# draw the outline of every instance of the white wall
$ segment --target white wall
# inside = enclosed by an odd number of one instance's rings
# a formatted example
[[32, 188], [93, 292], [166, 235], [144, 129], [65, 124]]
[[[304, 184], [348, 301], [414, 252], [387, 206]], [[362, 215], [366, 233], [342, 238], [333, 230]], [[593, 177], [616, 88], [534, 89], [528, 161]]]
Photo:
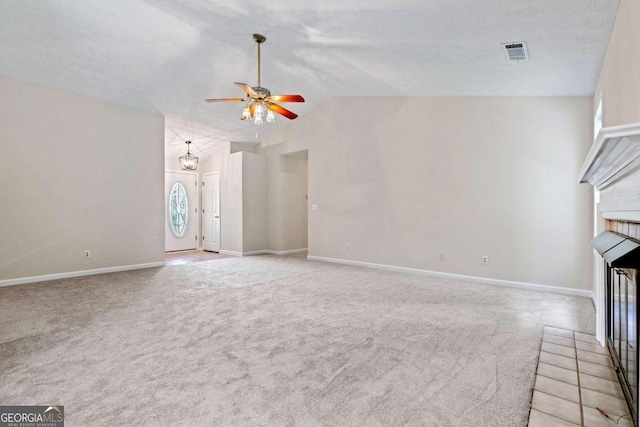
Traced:
[[[589, 290], [592, 282], [592, 262], [590, 242], [592, 213], [592, 193], [590, 187], [577, 184], [576, 177], [592, 141], [592, 97], [435, 97], [431, 98], [344, 98], [332, 99], [272, 137], [266, 144], [282, 154], [309, 149], [309, 204], [317, 204], [319, 210], [309, 212], [309, 255], [359, 261], [505, 280]], [[481, 265], [481, 255], [490, 256], [490, 265]], [[271, 188], [268, 197], [269, 203], [277, 203]], [[439, 252], [446, 252], [447, 261], [439, 261]]]
[[[601, 96], [603, 100], [603, 125], [607, 127], [621, 125], [640, 123], [640, 28], [638, 24], [640, 17], [640, 2], [633, 0], [621, 0], [599, 81], [597, 96]], [[640, 186], [640, 171], [636, 171], [625, 179], [601, 191], [600, 199], [604, 202], [638, 193]]]
[[[182, 171], [181, 166], [178, 157], [184, 154], [183, 153], [177, 154], [170, 152], [165, 152], [164, 163], [165, 161], [165, 171]], [[186, 155], [186, 148], [184, 153]]]
[[308, 190], [308, 150], [287, 154], [282, 154], [283, 144], [273, 146], [261, 147], [259, 151], [267, 157], [267, 181], [269, 200], [267, 207], [267, 249], [275, 251], [283, 251], [305, 249], [308, 245], [308, 202], [307, 198]]
[[[157, 115], [5, 77], [0, 76], [0, 180], [3, 194], [0, 208], [0, 280], [12, 279], [160, 262], [164, 262], [164, 147], [164, 117]], [[91, 250], [91, 259], [83, 259], [84, 250]]]
[[198, 169], [201, 174], [216, 171], [220, 171], [221, 245], [221, 251], [239, 254], [266, 249], [266, 168], [264, 156], [244, 151], [231, 152], [240, 145], [226, 144], [202, 162], [202, 167]]
[[229, 155], [228, 160], [228, 174], [226, 178], [227, 185], [225, 193], [225, 206], [221, 205], [222, 212], [221, 217], [221, 227], [222, 231], [221, 246], [221, 250], [237, 253], [242, 253], [243, 249], [243, 198], [242, 193], [243, 189], [242, 174], [242, 151]]
[[243, 243], [242, 252], [264, 251], [267, 247], [267, 232], [266, 167], [265, 157], [261, 155], [248, 152], [240, 152], [232, 155], [233, 156], [238, 155], [242, 157], [242, 199], [243, 203], [242, 210], [242, 239]]
[[640, 71], [640, 29], [638, 25], [638, 19], [640, 19], [640, 3], [636, 0], [621, 0], [602, 69], [599, 86], [603, 93], [603, 122], [606, 127], [640, 122], [640, 80], [638, 72]]

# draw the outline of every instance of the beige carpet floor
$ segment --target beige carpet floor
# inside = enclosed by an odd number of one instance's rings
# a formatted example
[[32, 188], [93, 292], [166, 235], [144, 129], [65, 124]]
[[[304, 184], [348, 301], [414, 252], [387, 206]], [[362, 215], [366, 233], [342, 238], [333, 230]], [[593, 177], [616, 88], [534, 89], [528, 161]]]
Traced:
[[66, 426], [265, 426], [526, 426], [543, 325], [594, 333], [594, 311], [590, 299], [308, 261], [300, 258], [256, 256], [53, 281], [37, 284], [0, 288], [0, 405], [65, 405]]

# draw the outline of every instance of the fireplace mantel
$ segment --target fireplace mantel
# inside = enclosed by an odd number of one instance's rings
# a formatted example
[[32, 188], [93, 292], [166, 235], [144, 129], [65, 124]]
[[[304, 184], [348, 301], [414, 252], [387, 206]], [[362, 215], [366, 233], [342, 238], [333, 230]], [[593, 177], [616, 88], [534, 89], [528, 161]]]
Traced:
[[580, 183], [589, 183], [597, 189], [601, 190], [618, 181], [632, 171], [640, 167], [640, 123], [603, 128], [599, 132], [581, 169], [579, 179]]

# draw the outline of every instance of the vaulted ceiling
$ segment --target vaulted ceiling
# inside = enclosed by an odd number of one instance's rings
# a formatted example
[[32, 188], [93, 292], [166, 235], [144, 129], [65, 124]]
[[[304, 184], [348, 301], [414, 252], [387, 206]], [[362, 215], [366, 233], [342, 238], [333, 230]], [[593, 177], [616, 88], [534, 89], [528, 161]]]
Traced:
[[[242, 97], [234, 81], [257, 85], [257, 47], [251, 35], [258, 32], [268, 38], [262, 49], [262, 84], [275, 94], [301, 93], [308, 102], [284, 105], [302, 116], [327, 99], [338, 96], [568, 96], [593, 94], [618, 6], [618, 0], [316, 0], [270, 0], [261, 2], [242, 0], [9, 0], [0, 2], [0, 74], [167, 115], [166, 146], [170, 149], [183, 150], [185, 139], [193, 139], [196, 153], [204, 154], [225, 141], [260, 141], [287, 122], [285, 118], [260, 127], [241, 121], [242, 103], [206, 104], [204, 98]], [[518, 62], [506, 61], [500, 43], [527, 41], [531, 60]]]

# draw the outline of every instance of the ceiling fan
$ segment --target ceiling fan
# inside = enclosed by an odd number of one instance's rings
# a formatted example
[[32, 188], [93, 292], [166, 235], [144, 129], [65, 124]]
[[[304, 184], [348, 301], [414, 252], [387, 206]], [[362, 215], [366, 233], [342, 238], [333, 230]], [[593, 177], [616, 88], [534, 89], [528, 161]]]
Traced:
[[274, 102], [305, 102], [304, 98], [299, 95], [271, 95], [271, 92], [266, 88], [261, 86], [261, 77], [260, 68], [261, 64], [260, 49], [260, 45], [266, 41], [266, 37], [259, 34], [253, 34], [254, 39], [258, 45], [258, 85], [253, 87], [245, 83], [235, 82], [234, 84], [242, 89], [248, 95], [244, 98], [206, 99], [205, 102], [246, 102], [241, 118], [241, 120], [249, 120], [253, 118], [256, 125], [262, 125], [266, 113], [266, 122], [275, 122], [274, 112], [279, 114], [289, 119], [295, 119], [297, 115]]

